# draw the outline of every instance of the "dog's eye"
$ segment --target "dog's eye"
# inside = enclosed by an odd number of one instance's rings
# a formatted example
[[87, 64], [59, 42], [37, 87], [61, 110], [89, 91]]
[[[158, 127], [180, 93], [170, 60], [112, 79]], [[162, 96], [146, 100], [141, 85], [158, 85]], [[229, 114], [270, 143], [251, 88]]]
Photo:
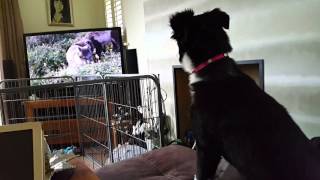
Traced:
[[176, 39], [175, 35], [173, 35], [172, 34], [171, 39]]

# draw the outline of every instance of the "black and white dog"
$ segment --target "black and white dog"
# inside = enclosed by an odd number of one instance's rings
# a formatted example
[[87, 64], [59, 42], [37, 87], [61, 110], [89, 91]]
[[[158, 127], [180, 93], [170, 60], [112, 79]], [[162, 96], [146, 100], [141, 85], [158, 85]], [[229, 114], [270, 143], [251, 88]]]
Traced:
[[285, 108], [274, 99], [258, 87], [255, 82], [239, 70], [234, 60], [227, 55], [232, 49], [225, 29], [229, 29], [229, 15], [219, 9], [213, 9], [212, 11], [196, 16], [192, 10], [186, 10], [172, 15], [170, 19], [170, 25], [173, 31], [172, 38], [176, 40], [179, 48], [180, 61], [186, 71], [190, 73], [190, 85], [192, 97], [192, 118], [197, 144], [197, 180], [213, 179], [216, 168], [222, 156], [234, 166], [249, 180], [320, 180], [320, 158], [318, 153], [305, 135], [292, 119]]

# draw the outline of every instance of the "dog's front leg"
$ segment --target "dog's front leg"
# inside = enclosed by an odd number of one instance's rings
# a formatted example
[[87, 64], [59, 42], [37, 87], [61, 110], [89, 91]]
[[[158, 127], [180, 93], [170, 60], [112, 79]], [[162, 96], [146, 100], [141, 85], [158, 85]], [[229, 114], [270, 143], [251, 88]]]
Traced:
[[196, 173], [197, 180], [213, 180], [216, 172], [216, 170], [221, 159], [221, 157], [219, 153], [216, 149], [212, 149], [204, 148], [200, 146], [199, 147], [197, 143], [197, 175]]

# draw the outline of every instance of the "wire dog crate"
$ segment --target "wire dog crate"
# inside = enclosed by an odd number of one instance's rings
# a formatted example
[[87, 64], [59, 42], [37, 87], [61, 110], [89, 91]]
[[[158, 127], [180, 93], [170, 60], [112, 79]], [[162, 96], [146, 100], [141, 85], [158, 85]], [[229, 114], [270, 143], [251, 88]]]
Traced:
[[[71, 77], [60, 77], [58, 78], [26, 79], [22, 79], [6, 80], [1, 82], [1, 104], [3, 124], [11, 124], [34, 121], [41, 121], [46, 139], [52, 149], [64, 148], [67, 145], [80, 145], [79, 127], [76, 115], [76, 111], [74, 107], [75, 103], [75, 98], [73, 90], [74, 82]], [[67, 85], [60, 85], [64, 83]]]
[[161, 95], [159, 82], [156, 77], [147, 75], [143, 76], [131, 75], [123, 76], [107, 76], [102, 80], [90, 81], [86, 81], [78, 85], [76, 92], [79, 103], [79, 119], [82, 136], [83, 148], [85, 157], [90, 158], [94, 166], [103, 166], [111, 162], [116, 162], [137, 156], [150, 150], [162, 146], [161, 127], [161, 118], [163, 117]]
[[163, 106], [159, 81], [157, 77], [149, 75], [118, 75], [114, 76], [107, 76], [102, 79], [86, 81], [79, 81], [75, 82], [71, 77], [7, 80], [1, 82], [0, 97], [1, 100], [2, 118], [4, 124], [11, 124], [32, 121], [41, 121], [44, 132], [48, 143], [51, 149], [55, 149], [64, 148], [71, 145], [78, 147], [82, 154], [91, 164], [93, 168], [97, 167], [101, 167], [111, 162], [115, 162], [134, 157], [158, 147], [162, 146], [162, 120], [163, 116], [162, 107]]

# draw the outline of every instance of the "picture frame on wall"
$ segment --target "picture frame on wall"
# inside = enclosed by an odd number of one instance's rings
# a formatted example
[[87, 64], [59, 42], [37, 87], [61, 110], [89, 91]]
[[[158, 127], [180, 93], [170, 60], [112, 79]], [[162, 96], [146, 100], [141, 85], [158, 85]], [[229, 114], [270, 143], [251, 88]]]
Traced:
[[47, 2], [47, 8], [48, 20], [48, 24], [51, 26], [73, 26], [73, 15], [72, 0], [46, 0]]

